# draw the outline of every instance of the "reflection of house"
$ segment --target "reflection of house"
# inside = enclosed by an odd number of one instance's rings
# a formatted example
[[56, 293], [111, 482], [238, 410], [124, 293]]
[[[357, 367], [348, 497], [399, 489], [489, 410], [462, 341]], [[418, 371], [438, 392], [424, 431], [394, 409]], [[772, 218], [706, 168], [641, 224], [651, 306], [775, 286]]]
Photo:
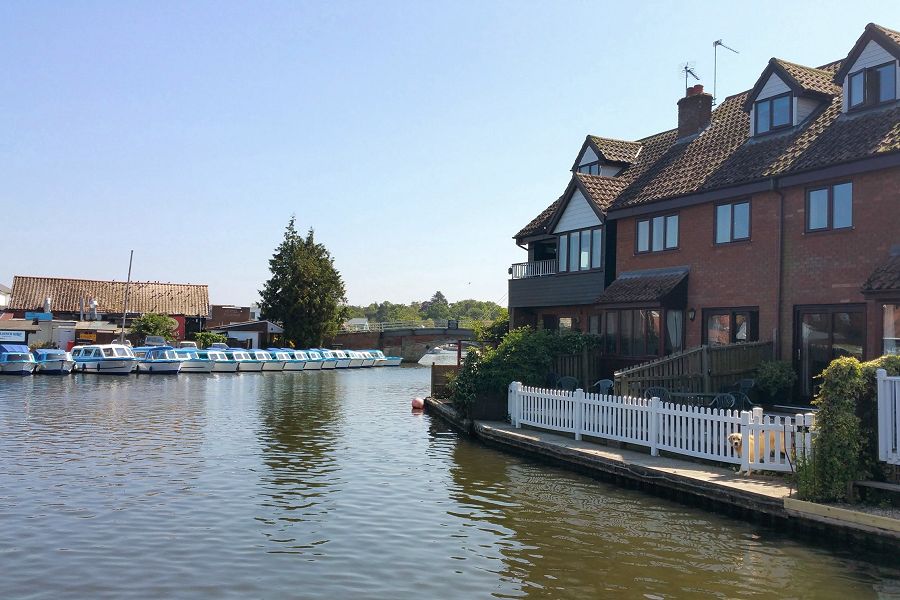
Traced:
[[[51, 312], [54, 320], [93, 321], [121, 325], [126, 282], [21, 276], [14, 276], [9, 309], [18, 317], [26, 317], [26, 313], [36, 312], [43, 315]], [[208, 290], [207, 285], [161, 283], [157, 282], [131, 282], [128, 293], [127, 320], [148, 313], [161, 313], [173, 317], [178, 324], [178, 339], [184, 339], [187, 335], [201, 330], [205, 321], [210, 316]], [[97, 333], [109, 328], [99, 326]]]
[[264, 320], [260, 321], [250, 321], [242, 323], [235, 323], [208, 329], [209, 331], [226, 335], [230, 345], [252, 348], [265, 348], [279, 345], [283, 331], [282, 327], [270, 321]]
[[772, 58], [751, 90], [724, 99], [713, 112], [711, 96], [695, 85], [678, 102], [678, 127], [631, 142], [591, 137], [581, 146], [568, 190], [515, 237], [520, 245], [528, 244], [528, 262], [513, 266], [509, 290], [511, 323], [553, 328], [569, 326], [601, 335], [611, 364], [646, 361], [682, 347], [753, 340], [774, 341], [777, 355], [796, 364], [804, 396], [812, 394], [812, 379], [830, 359], [843, 355], [871, 357], [896, 347], [900, 293], [900, 269], [891, 251], [900, 240], [895, 213], [900, 194], [900, 103], [900, 33], [870, 24], [845, 58], [814, 68]]

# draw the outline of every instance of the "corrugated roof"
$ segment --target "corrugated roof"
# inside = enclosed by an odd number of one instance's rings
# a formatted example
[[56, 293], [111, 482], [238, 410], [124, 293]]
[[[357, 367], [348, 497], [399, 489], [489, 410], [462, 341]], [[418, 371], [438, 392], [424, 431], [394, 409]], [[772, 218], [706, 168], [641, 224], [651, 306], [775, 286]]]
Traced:
[[[51, 310], [55, 312], [78, 312], [84, 299], [86, 310], [90, 309], [87, 303], [91, 297], [98, 302], [98, 310], [102, 313], [121, 313], [126, 282], [25, 276], [15, 275], [8, 309], [15, 310], [41, 310], [46, 297], [51, 297]], [[174, 315], [209, 316], [209, 301], [208, 286], [204, 284], [187, 284], [132, 281], [129, 288], [128, 313], [147, 313], [152, 312]]]

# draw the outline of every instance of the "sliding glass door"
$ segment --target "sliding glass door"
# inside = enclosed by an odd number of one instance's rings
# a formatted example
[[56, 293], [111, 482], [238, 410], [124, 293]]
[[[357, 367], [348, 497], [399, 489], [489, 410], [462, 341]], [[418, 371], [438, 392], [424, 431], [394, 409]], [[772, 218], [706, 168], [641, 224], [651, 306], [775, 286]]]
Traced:
[[797, 309], [795, 321], [795, 357], [800, 378], [800, 389], [803, 396], [809, 399], [815, 396], [820, 383], [815, 377], [821, 373], [833, 359], [845, 356], [851, 356], [862, 359], [865, 345], [865, 305], [803, 306]]

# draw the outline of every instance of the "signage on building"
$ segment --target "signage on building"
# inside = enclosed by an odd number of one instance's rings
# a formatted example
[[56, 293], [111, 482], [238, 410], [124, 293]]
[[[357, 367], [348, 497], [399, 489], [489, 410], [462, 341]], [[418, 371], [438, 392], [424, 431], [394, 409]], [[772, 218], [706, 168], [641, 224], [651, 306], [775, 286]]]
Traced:
[[0, 342], [26, 342], [26, 332], [22, 330], [0, 330]]
[[177, 340], [184, 340], [185, 338], [186, 321], [184, 316], [180, 315], [171, 317], [176, 321], [177, 325], [175, 336]]
[[53, 320], [53, 314], [49, 312], [24, 312], [24, 318], [28, 320], [49, 321]]
[[78, 334], [78, 339], [86, 341], [96, 342], [97, 336], [96, 332], [82, 332]]

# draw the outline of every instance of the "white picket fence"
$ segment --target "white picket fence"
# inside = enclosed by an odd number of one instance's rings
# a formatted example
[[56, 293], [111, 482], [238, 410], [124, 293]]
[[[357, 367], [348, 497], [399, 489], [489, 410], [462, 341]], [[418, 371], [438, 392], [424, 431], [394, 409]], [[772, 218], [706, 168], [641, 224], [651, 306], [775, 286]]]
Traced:
[[[741, 470], [793, 471], [797, 456], [806, 456], [810, 453], [814, 421], [812, 414], [798, 414], [793, 417], [764, 415], [761, 408], [755, 408], [752, 412], [714, 409], [661, 402], [658, 398], [647, 399], [587, 393], [580, 389], [572, 391], [526, 387], [517, 381], [509, 385], [508, 408], [512, 424], [519, 429], [522, 425], [554, 431], [571, 433], [579, 440], [583, 435], [649, 447], [652, 456], [657, 456], [660, 450], [688, 456], [741, 465]], [[742, 450], [737, 454], [727, 438], [735, 432], [742, 435]]]
[[885, 369], [878, 369], [876, 373], [877, 379], [878, 435], [879, 459], [890, 464], [900, 465], [900, 377], [888, 377]]

